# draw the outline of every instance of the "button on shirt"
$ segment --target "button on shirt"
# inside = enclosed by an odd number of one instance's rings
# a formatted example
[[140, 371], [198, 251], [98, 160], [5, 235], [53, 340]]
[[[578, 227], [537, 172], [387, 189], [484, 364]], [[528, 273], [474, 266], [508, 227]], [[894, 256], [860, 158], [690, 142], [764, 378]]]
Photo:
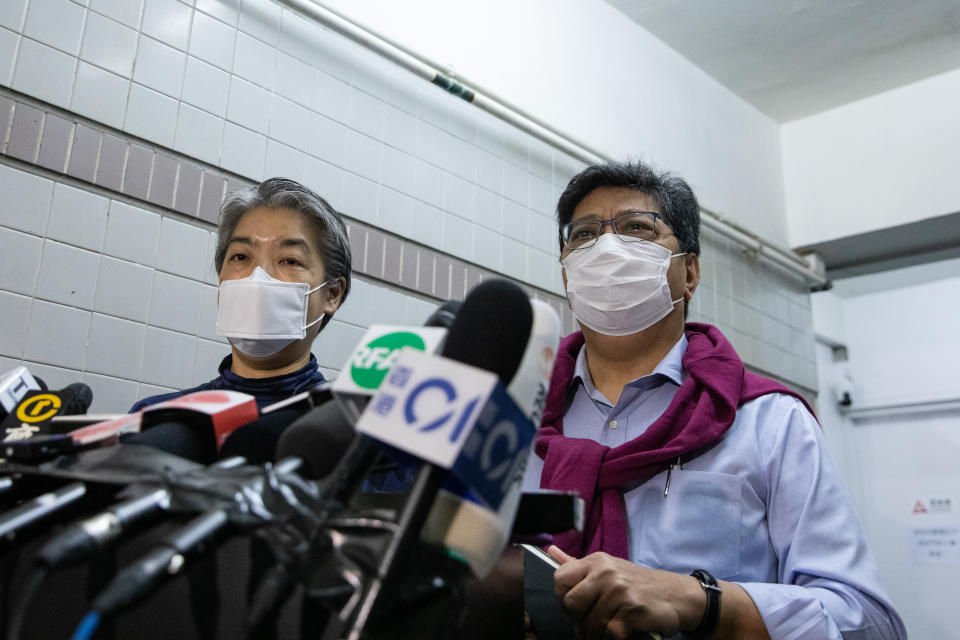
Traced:
[[[825, 448], [817, 421], [795, 397], [771, 393], [741, 405], [732, 427], [716, 445], [682, 461], [682, 468], [671, 470], [669, 494], [665, 497], [666, 471], [635, 487], [625, 487], [624, 497], [629, 526], [629, 552], [631, 561], [644, 566], [686, 574], [703, 568], [718, 578], [739, 583], [753, 599], [772, 638], [906, 638], [906, 632], [881, 583], [878, 569], [843, 483]], [[566, 437], [587, 438], [614, 448], [643, 433], [667, 408], [685, 378], [681, 362], [688, 342], [683, 336], [651, 373], [626, 384], [615, 406], [594, 387], [586, 364], [585, 347], [578, 355], [570, 391], [573, 398], [562, 422]], [[534, 454], [529, 461], [524, 480], [524, 491], [539, 490], [543, 461]]]

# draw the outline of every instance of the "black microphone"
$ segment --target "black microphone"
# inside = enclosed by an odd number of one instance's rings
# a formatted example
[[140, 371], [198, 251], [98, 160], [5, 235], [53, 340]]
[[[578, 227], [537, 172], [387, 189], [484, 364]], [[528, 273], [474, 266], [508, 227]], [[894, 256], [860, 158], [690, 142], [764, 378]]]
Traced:
[[441, 356], [495, 373], [506, 385], [512, 380], [523, 358], [525, 349], [530, 336], [534, 318], [530, 300], [520, 288], [508, 281], [495, 279], [486, 281], [474, 288], [463, 302], [447, 336]]
[[221, 390], [212, 390], [193, 393], [147, 407], [142, 414], [140, 433], [122, 438], [120, 442], [145, 445], [203, 464], [209, 464], [217, 458], [217, 452], [228, 436], [241, 426], [257, 418], [259, 414], [254, 396], [233, 391]]
[[280, 437], [277, 443], [275, 455], [276, 459], [299, 457], [303, 459], [303, 466], [297, 471], [305, 478], [317, 480], [327, 477], [337, 466], [355, 438], [356, 432], [335, 400], [331, 400], [298, 418]]
[[[92, 613], [97, 616], [109, 614], [132, 605], [147, 595], [167, 577], [179, 573], [190, 555], [202, 552], [203, 547], [222, 531], [230, 521], [227, 508], [216, 508], [205, 512], [191, 520], [185, 525], [163, 538], [155, 549], [149, 552], [136, 562], [122, 569], [95, 599], [92, 605]], [[300, 459], [287, 459], [277, 463], [275, 470], [278, 475], [288, 474], [296, 470], [302, 463]]]
[[68, 416], [85, 414], [91, 405], [93, 397], [92, 390], [87, 384], [80, 382], [72, 383], [58, 393], [66, 397], [66, 401], [61, 411], [58, 415]]
[[[126, 437], [121, 441], [150, 446], [206, 465], [219, 458], [242, 456], [254, 464], [271, 461], [279, 436], [292, 421], [310, 409], [328, 400], [331, 396], [328, 383], [321, 383], [310, 389], [258, 410], [252, 396], [232, 391], [202, 391], [149, 407], [143, 411], [143, 426], [139, 433]], [[243, 397], [248, 400], [236, 406], [224, 401], [227, 396], [237, 399]]]
[[424, 324], [424, 326], [431, 327], [435, 327], [450, 328], [458, 315], [462, 306], [462, 301], [456, 300], [448, 300], [441, 305], [438, 309], [434, 311]]
[[[327, 478], [342, 460], [356, 438], [356, 432], [336, 400], [332, 399], [300, 417], [283, 432], [276, 445], [275, 459], [301, 458], [303, 463], [297, 472], [304, 478], [321, 481]], [[259, 637], [268, 633], [264, 625], [269, 625], [277, 610], [291, 593], [296, 583], [294, 572], [283, 561], [279, 561], [267, 570], [251, 600], [245, 624], [248, 637]], [[365, 450], [373, 455], [379, 453], [374, 442]]]
[[225, 441], [219, 453], [220, 457], [243, 456], [250, 464], [261, 464], [273, 461], [277, 459], [274, 455], [281, 437], [304, 413], [302, 409], [296, 408], [274, 410], [236, 429]]
[[87, 492], [85, 485], [79, 482], [74, 482], [66, 485], [27, 501], [0, 516], [0, 544], [9, 545], [18, 542], [24, 531], [73, 504], [85, 496]]
[[[16, 405], [3, 420], [0, 427], [5, 444], [29, 439], [37, 434], [62, 433], [51, 421], [56, 416], [85, 414], [92, 401], [92, 391], [86, 383], [78, 382], [69, 385], [58, 391], [27, 390]], [[22, 389], [23, 379], [21, 376], [20, 385], [17, 389]]]
[[[166, 487], [147, 487], [134, 496], [117, 503], [100, 513], [69, 525], [44, 544], [35, 554], [33, 558], [36, 563], [50, 569], [66, 564], [82, 561], [107, 548], [133, 528], [141, 525], [164, 513], [170, 503], [170, 490]], [[229, 469], [242, 465], [246, 462], [241, 456], [222, 460], [212, 466], [219, 469]]]
[[[517, 286], [503, 280], [492, 280], [479, 285], [467, 296], [447, 334], [442, 353], [444, 357], [494, 373], [506, 384], [512, 380], [521, 364], [534, 324], [534, 315], [529, 298]], [[351, 638], [358, 638], [369, 625], [386, 624], [383, 616], [370, 616], [384, 601], [384, 590], [399, 579], [398, 568], [403, 561], [408, 561], [419, 540], [421, 532], [441, 487], [450, 475], [449, 471], [422, 458], [408, 497], [396, 518], [394, 534], [385, 543], [375, 562], [376, 568], [364, 586], [359, 603], [347, 610], [343, 610], [327, 631], [329, 637], [342, 633]], [[333, 494], [340, 499], [356, 486], [356, 480], [370, 470], [374, 458], [367, 456], [353, 456], [365, 438], [359, 440], [337, 471], [337, 477], [333, 484]]]

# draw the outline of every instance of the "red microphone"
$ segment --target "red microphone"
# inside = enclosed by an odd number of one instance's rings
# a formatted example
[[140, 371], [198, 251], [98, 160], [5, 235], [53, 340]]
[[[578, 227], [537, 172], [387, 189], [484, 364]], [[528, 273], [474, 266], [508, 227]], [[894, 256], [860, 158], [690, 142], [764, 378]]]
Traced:
[[57, 433], [33, 434], [20, 440], [3, 442], [3, 451], [6, 458], [22, 461], [34, 461], [81, 448], [108, 446], [116, 443], [124, 436], [123, 441], [151, 446], [193, 460], [205, 463], [213, 461], [227, 437], [239, 427], [256, 419], [259, 414], [254, 396], [226, 389], [196, 392], [150, 406], [137, 413], [112, 416], [108, 419], [70, 429], [77, 421], [66, 419], [53, 420]]
[[224, 441], [236, 428], [257, 418], [259, 414], [255, 398], [250, 395], [239, 392], [226, 390], [213, 390], [196, 392], [149, 406], [142, 410], [141, 431], [146, 431], [160, 424], [171, 422], [182, 422], [200, 431], [207, 431], [213, 434], [217, 451], [221, 447]]

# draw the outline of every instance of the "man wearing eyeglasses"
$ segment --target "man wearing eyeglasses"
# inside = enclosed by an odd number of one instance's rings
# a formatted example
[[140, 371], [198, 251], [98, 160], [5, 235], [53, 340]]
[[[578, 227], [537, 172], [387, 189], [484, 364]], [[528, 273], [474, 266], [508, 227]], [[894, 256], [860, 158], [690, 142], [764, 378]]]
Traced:
[[815, 417], [801, 397], [777, 383], [746, 371], [732, 346], [714, 326], [686, 321], [686, 307], [700, 283], [699, 206], [686, 181], [635, 162], [590, 166], [572, 179], [558, 202], [562, 272], [568, 300], [582, 330], [561, 342], [541, 431], [525, 477], [526, 489], [544, 488], [578, 491], [587, 504], [585, 531], [557, 535], [548, 551], [561, 564], [554, 576], [554, 588], [565, 609], [587, 638], [628, 638], [639, 632], [694, 638], [906, 638], [906, 632], [881, 583], [879, 573], [838, 472], [827, 455]]

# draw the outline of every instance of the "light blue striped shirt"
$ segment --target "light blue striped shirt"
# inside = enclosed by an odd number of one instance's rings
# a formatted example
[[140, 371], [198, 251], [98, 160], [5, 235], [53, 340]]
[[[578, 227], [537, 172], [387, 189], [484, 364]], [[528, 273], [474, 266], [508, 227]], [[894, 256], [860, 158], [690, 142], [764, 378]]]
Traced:
[[[744, 404], [721, 442], [670, 473], [669, 493], [665, 498], [666, 470], [625, 493], [631, 561], [641, 565], [685, 574], [705, 568], [717, 578], [739, 583], [753, 599], [773, 640], [803, 638], [832, 639], [907, 638], [903, 624], [890, 602], [841, 476], [827, 453], [818, 422], [795, 397], [772, 393]], [[571, 389], [574, 397], [563, 422], [566, 437], [588, 438], [613, 448], [643, 433], [667, 408], [686, 375], [681, 364], [688, 341], [683, 336], [652, 373], [626, 384], [615, 407], [593, 385], [586, 365], [585, 348], [579, 353]], [[530, 459], [523, 484], [526, 491], [538, 490], [543, 461], [534, 454]]]

